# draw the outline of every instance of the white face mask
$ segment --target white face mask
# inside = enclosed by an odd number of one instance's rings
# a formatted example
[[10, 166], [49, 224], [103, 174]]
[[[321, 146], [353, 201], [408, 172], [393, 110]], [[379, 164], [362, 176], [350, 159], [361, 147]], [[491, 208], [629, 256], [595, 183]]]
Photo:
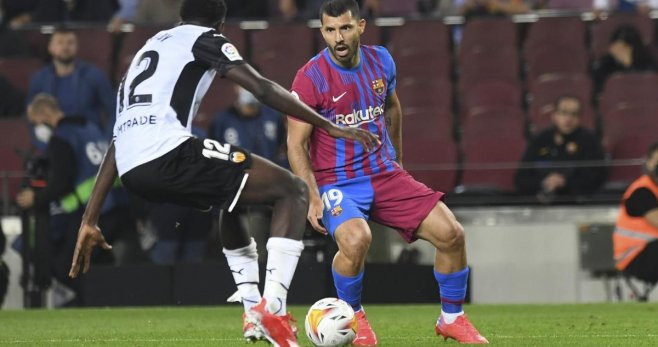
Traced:
[[40, 141], [46, 143], [48, 143], [53, 133], [53, 132], [52, 128], [44, 124], [39, 124], [34, 127], [34, 129], [36, 138]]
[[256, 97], [251, 93], [245, 89], [241, 88], [240, 88], [238, 92], [238, 96], [237, 100], [240, 105], [258, 104], [259, 103]]

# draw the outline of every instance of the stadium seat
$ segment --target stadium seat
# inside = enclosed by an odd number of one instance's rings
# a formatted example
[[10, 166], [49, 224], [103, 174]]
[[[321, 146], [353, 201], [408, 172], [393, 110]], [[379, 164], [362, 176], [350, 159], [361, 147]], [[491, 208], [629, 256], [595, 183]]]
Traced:
[[478, 48], [491, 51], [503, 48], [517, 47], [517, 31], [516, 26], [509, 18], [475, 18], [468, 21], [464, 28], [463, 37], [461, 42], [460, 53], [469, 51], [474, 48]]
[[[399, 77], [438, 78], [450, 78], [450, 44], [449, 31], [446, 25], [438, 21], [407, 21], [404, 25], [390, 28], [390, 42], [388, 47], [396, 62], [397, 72]], [[426, 35], [419, 35], [419, 33], [426, 33]]]
[[112, 57], [114, 48], [115, 36], [107, 31], [105, 27], [88, 27], [90, 28], [76, 29], [74, 31], [78, 38], [78, 58], [94, 65], [102, 71], [107, 77], [111, 76], [112, 62]]
[[[650, 144], [657, 141], [658, 127], [656, 120], [658, 113], [658, 103], [654, 103], [635, 106], [620, 106], [603, 114], [604, 134], [604, 144], [613, 160], [642, 159], [646, 154], [646, 150]], [[637, 178], [641, 171], [637, 164], [629, 166], [612, 166], [609, 173], [608, 185], [622, 186]]]
[[34, 72], [44, 65], [41, 59], [33, 58], [8, 58], [6, 59], [0, 59], [0, 74], [6, 77], [12, 84], [14, 86], [26, 96], [29, 88], [30, 80]]
[[396, 0], [380, 0], [380, 16], [407, 16], [411, 15], [415, 13], [417, 9], [417, 1], [412, 1], [408, 0], [404, 1]]
[[635, 105], [640, 105], [648, 102], [650, 103], [655, 102], [658, 91], [658, 74], [654, 73], [620, 73], [614, 75], [607, 80], [600, 98], [599, 105], [599, 111], [604, 114], [620, 106]]
[[550, 124], [550, 116], [554, 110], [555, 102], [559, 97], [566, 95], [572, 95], [577, 97], [583, 102], [584, 110], [582, 120], [582, 124], [592, 130], [596, 130], [596, 123], [593, 110], [591, 105], [592, 91], [592, 84], [590, 79], [584, 74], [544, 74], [529, 83], [529, 115], [531, 130], [534, 133], [549, 126]]
[[32, 28], [30, 29], [21, 29], [17, 30], [25, 39], [28, 43], [30, 51], [30, 55], [37, 58], [44, 59], [44, 60], [48, 58], [48, 48], [49, 35], [43, 33], [37, 28]]
[[462, 93], [483, 81], [490, 80], [504, 81], [510, 84], [519, 84], [519, 60], [516, 48], [502, 48], [494, 51], [482, 50], [476, 48], [460, 56], [459, 65], [459, 91]]
[[460, 110], [467, 113], [471, 109], [480, 107], [491, 107], [502, 106], [521, 107], [521, 87], [517, 84], [511, 84], [505, 81], [489, 80], [485, 80], [474, 85], [470, 88], [464, 90], [462, 96]]
[[523, 131], [522, 113], [519, 109], [510, 109], [493, 108], [478, 110], [476, 114], [471, 116], [471, 120], [462, 126], [461, 145], [463, 156], [463, 175], [457, 192], [468, 193], [486, 192], [491, 193], [508, 193], [514, 190], [514, 175], [525, 146]]
[[575, 45], [549, 45], [537, 48], [531, 51], [526, 51], [527, 79], [532, 80], [544, 74], [551, 73], [578, 74], [586, 73], [588, 69], [588, 55], [582, 43]]
[[629, 25], [635, 27], [642, 37], [643, 41], [646, 45], [650, 45], [653, 42], [655, 27], [652, 19], [644, 15], [616, 14], [607, 19], [594, 24], [592, 27], [592, 51], [595, 59], [603, 55], [607, 52], [609, 41], [611, 36], [618, 27], [624, 25]]
[[445, 79], [438, 79], [432, 80], [423, 78], [407, 77], [400, 77], [397, 82], [396, 90], [401, 103], [403, 107], [430, 107], [437, 110], [448, 111], [452, 109], [452, 86], [449, 80]]
[[460, 121], [461, 132], [462, 138], [469, 136], [473, 133], [480, 134], [486, 131], [488, 127], [493, 126], [492, 132], [509, 134], [511, 136], [523, 136], [525, 132], [525, 121], [523, 112], [520, 107], [508, 106], [492, 106], [490, 107], [475, 107], [468, 110], [468, 112], [462, 113]]
[[592, 0], [550, 0], [548, 3], [548, 8], [556, 10], [577, 10], [575, 11], [592, 10]]
[[[264, 75], [279, 83], [286, 88], [290, 88], [296, 72], [311, 58], [314, 53], [312, 51], [314, 33], [309, 29], [307, 25], [299, 23], [270, 23], [269, 29], [263, 30], [255, 30], [251, 33], [253, 57], [253, 62], [258, 65]], [[280, 39], [284, 37], [295, 38], [290, 40]]]
[[[19, 153], [21, 151], [27, 151], [30, 147], [30, 140], [27, 123], [24, 118], [15, 118], [11, 119], [0, 119], [0, 159], [0, 172], [5, 171], [9, 171], [15, 174], [23, 171], [23, 159]], [[19, 177], [13, 177], [9, 179], [9, 192], [12, 199], [20, 188], [21, 180]]]
[[458, 158], [457, 147], [452, 138], [452, 116], [449, 112], [437, 111], [432, 108], [405, 108], [404, 114], [403, 133], [403, 150], [404, 154], [403, 163], [405, 167], [416, 179], [434, 189], [442, 191], [452, 191], [455, 183]]
[[530, 26], [524, 45], [524, 52], [527, 54], [543, 47], [553, 47], [557, 45], [577, 46], [584, 47], [585, 43], [585, 38], [586, 28], [585, 24], [580, 17], [558, 17], [556, 18], [541, 18], [535, 23]]

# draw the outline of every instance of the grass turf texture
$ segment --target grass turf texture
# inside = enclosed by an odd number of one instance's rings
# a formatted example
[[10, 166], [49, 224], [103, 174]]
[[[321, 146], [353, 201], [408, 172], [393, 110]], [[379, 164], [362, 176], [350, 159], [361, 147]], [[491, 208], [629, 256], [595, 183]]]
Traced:
[[[241, 338], [241, 306], [229, 307], [86, 309], [16, 311], [0, 311], [0, 346], [11, 345], [42, 345], [173, 346], [249, 346]], [[645, 304], [625, 303], [619, 304], [548, 305], [473, 305], [466, 308], [473, 322], [494, 346], [658, 346], [658, 304]], [[438, 311], [438, 305], [368, 305], [366, 309], [373, 327], [378, 335], [380, 346], [442, 346], [457, 345], [453, 340], [446, 342], [435, 336], [433, 327]], [[299, 321], [300, 341], [303, 346], [312, 346], [303, 333], [303, 321], [308, 307], [294, 306], [291, 311]], [[263, 341], [254, 346], [268, 346]]]

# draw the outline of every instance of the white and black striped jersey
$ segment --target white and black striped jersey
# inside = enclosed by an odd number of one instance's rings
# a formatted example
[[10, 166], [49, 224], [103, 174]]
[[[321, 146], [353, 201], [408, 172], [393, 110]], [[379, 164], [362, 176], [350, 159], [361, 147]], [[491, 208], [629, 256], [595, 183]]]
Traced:
[[115, 154], [119, 176], [139, 165], [160, 157], [175, 148], [191, 136], [191, 125], [199, 105], [217, 72], [222, 76], [231, 68], [244, 63], [238, 51], [227, 38], [210, 28], [196, 25], [185, 24], [168, 30], [161, 31], [150, 39], [136, 54], [119, 87], [117, 102], [117, 115], [114, 127]]

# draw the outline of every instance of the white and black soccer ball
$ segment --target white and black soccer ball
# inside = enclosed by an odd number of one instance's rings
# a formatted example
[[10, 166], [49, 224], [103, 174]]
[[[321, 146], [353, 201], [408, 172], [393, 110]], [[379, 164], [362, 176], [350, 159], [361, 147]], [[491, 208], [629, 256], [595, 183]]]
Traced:
[[336, 298], [325, 298], [318, 301], [310, 307], [305, 319], [305, 325], [306, 335], [315, 346], [324, 347], [335, 347], [348, 345], [352, 342], [356, 335], [357, 323], [354, 311], [351, 306], [344, 301]]

